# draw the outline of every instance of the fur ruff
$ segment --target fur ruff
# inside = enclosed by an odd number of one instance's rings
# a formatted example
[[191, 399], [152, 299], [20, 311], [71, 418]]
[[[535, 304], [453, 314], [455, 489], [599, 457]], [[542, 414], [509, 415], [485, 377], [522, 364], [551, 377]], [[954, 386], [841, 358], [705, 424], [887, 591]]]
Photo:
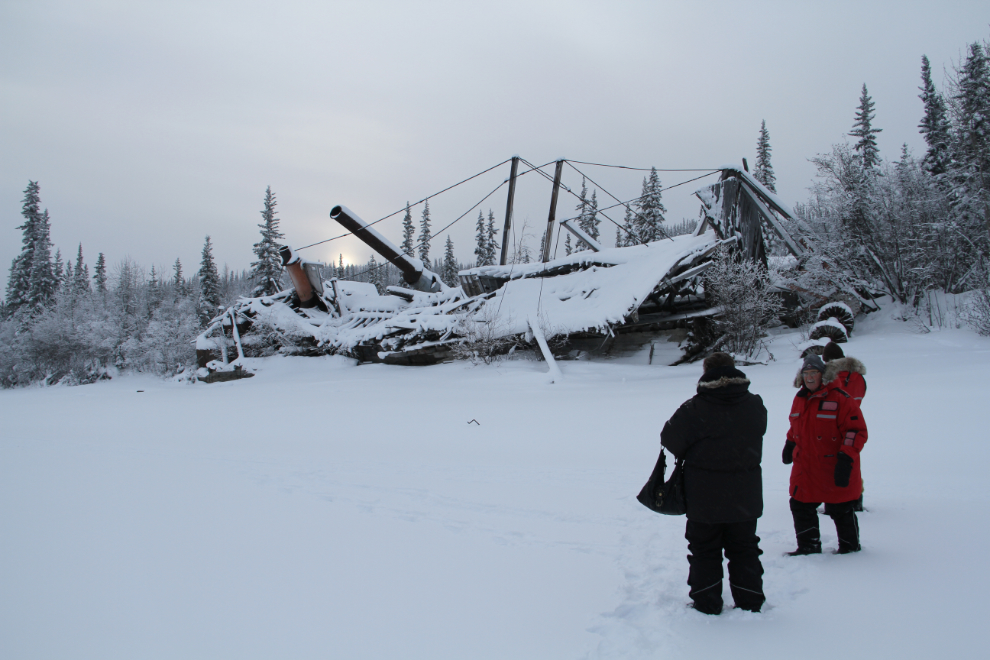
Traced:
[[[826, 363], [826, 370], [822, 378], [823, 385], [830, 383], [836, 379], [839, 373], [848, 371], [858, 373], [865, 377], [867, 371], [865, 365], [859, 360], [852, 357], [843, 357]], [[794, 387], [799, 388], [803, 386], [802, 371], [800, 367], [794, 380]]]
[[747, 378], [729, 377], [722, 377], [717, 380], [704, 382], [703, 380], [698, 383], [698, 389], [713, 389], [731, 385], [749, 385], [751, 381]]

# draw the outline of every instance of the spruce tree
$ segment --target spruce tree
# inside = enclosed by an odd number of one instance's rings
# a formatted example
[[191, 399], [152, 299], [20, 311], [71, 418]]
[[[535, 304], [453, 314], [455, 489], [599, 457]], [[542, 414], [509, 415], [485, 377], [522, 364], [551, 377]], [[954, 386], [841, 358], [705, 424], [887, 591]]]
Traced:
[[106, 264], [104, 255], [102, 252], [98, 254], [98, 258], [95, 265], [93, 278], [95, 285], [95, 290], [99, 293], [103, 294], [107, 293], [107, 283], [108, 279], [106, 269]]
[[441, 280], [446, 284], [451, 287], [457, 286], [458, 265], [454, 253], [454, 246], [450, 236], [448, 233], [445, 246], [445, 250], [441, 273]]
[[52, 271], [54, 276], [53, 281], [53, 286], [54, 292], [57, 292], [61, 287], [65, 278], [64, 269], [64, 265], [60, 250], [58, 248], [52, 263]]
[[487, 232], [485, 224], [485, 219], [483, 213], [479, 209], [479, 215], [476, 224], [476, 246], [474, 252], [476, 256], [476, 266], [480, 266], [487, 265], [487, 256], [488, 252], [487, 243]]
[[148, 297], [148, 302], [149, 312], [152, 312], [159, 307], [162, 301], [162, 290], [158, 275], [153, 263], [150, 272], [149, 281], [147, 285]]
[[631, 206], [626, 204], [623, 225], [617, 228], [616, 241], [616, 247], [625, 247], [638, 244], [638, 235], [636, 227], [636, 215]]
[[636, 235], [638, 244], [643, 244], [660, 239], [663, 235], [661, 226], [665, 219], [666, 210], [662, 202], [662, 186], [656, 168], [653, 167], [649, 176], [643, 179], [642, 193], [636, 204], [638, 211], [636, 219]]
[[187, 294], [182, 268], [181, 262], [179, 258], [177, 258], [173, 266], [173, 278], [175, 287], [176, 297], [179, 298], [185, 297]]
[[220, 280], [218, 270], [213, 256], [210, 236], [206, 236], [202, 254], [201, 264], [198, 274], [200, 285], [200, 296], [197, 308], [197, 312], [202, 325], [206, 325], [209, 321], [217, 315], [221, 300]]
[[[586, 179], [582, 176], [582, 187], [578, 197], [579, 201], [575, 208], [578, 213], [577, 222], [578, 226], [587, 232], [585, 226], [588, 220], [588, 213], [589, 201], [587, 195]], [[583, 240], [578, 240], [574, 250], [578, 252], [587, 248]]]
[[54, 271], [51, 257], [50, 228], [49, 214], [47, 208], [39, 217], [35, 227], [35, 239], [32, 259], [29, 298], [30, 304], [39, 307], [46, 305], [51, 299], [57, 289], [57, 279]]
[[339, 263], [337, 271], [337, 277], [340, 279], [345, 279], [345, 267], [342, 255], [342, 252], [339, 256]]
[[258, 259], [252, 263], [251, 278], [255, 285], [251, 296], [257, 297], [273, 295], [278, 290], [276, 285], [281, 269], [281, 259], [278, 251], [282, 245], [278, 242], [285, 237], [279, 230], [279, 221], [275, 208], [277, 204], [276, 199], [269, 186], [266, 190], [264, 201], [264, 207], [261, 213], [263, 221], [259, 226], [262, 239], [254, 245], [254, 252]]
[[6, 310], [9, 315], [29, 302], [31, 293], [31, 278], [38, 225], [41, 217], [40, 204], [40, 188], [37, 181], [29, 181], [22, 204], [22, 215], [25, 219], [24, 223], [18, 227], [22, 232], [22, 251], [12, 262], [6, 290], [5, 303]]
[[[598, 203], [597, 202], [596, 190], [593, 191], [590, 199], [585, 200], [584, 209], [578, 223], [582, 230], [586, 232], [590, 237], [598, 241], [600, 234], [599, 226], [601, 221], [597, 216]], [[582, 240], [582, 246], [585, 248], [584, 243]]]
[[990, 232], [990, 64], [983, 46], [974, 42], [970, 47], [969, 53], [958, 75], [958, 88], [955, 97], [957, 112], [957, 129], [956, 162], [952, 165], [957, 191], [956, 207], [964, 211], [967, 215], [982, 216], [988, 232]]
[[486, 227], [487, 235], [487, 252], [486, 265], [495, 265], [498, 261], [498, 256], [501, 245], [496, 241], [497, 231], [495, 225], [495, 216], [490, 208]]
[[415, 249], [414, 240], [415, 229], [411, 214], [411, 210], [409, 202], [407, 201], [403, 223], [403, 238], [401, 246], [402, 252], [408, 256], [413, 257]]
[[367, 274], [367, 281], [374, 285], [379, 295], [383, 294], [385, 290], [384, 288], [383, 273], [375, 257], [375, 253], [372, 253], [366, 266]]
[[761, 128], [757, 146], [757, 156], [755, 165], [752, 176], [771, 192], [776, 193], [775, 182], [775, 177], [771, 163], [771, 148], [769, 140], [769, 134], [767, 129], [765, 119], [761, 124]]
[[425, 267], [429, 268], [429, 257], [430, 241], [432, 237], [428, 199], [425, 203], [420, 224], [420, 232], [418, 240], [418, 258], [423, 262]]
[[862, 89], [859, 106], [856, 113], [853, 129], [848, 135], [859, 139], [853, 148], [859, 153], [861, 166], [866, 171], [872, 171], [879, 163], [880, 159], [875, 135], [883, 130], [873, 128], [872, 123], [875, 116], [874, 109], [875, 105], [868, 93], [867, 88], [864, 82]]
[[571, 234], [569, 231], [565, 239], [565, 255], [568, 256], [572, 255], [573, 250], [571, 238]]
[[926, 170], [933, 175], [940, 175], [946, 173], [950, 160], [950, 124], [945, 100], [940, 93], [936, 90], [932, 80], [929, 60], [926, 56], [922, 56], [922, 84], [920, 97], [924, 106], [924, 115], [918, 127], [924, 138], [928, 147], [923, 163]]
[[83, 252], [81, 242], [78, 248], [77, 255], [73, 271], [73, 289], [78, 293], [83, 293], [90, 290], [88, 267], [84, 262], [83, 257]]

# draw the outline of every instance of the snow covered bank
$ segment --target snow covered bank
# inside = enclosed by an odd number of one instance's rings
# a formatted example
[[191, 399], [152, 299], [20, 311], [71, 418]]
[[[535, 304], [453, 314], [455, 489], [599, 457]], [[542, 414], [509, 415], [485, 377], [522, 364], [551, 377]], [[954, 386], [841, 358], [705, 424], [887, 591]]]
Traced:
[[[739, 658], [923, 657], [972, 655], [981, 643], [990, 578], [982, 562], [990, 516], [982, 375], [990, 360], [990, 341], [956, 329], [923, 335], [881, 313], [860, 322], [846, 350], [869, 367], [865, 413], [871, 437], [863, 453], [867, 512], [860, 517], [864, 551], [854, 556], [782, 557], [794, 544], [786, 493], [788, 467], [779, 463], [800, 339], [796, 332], [775, 337], [771, 366], [744, 368], [771, 411], [764, 460], [765, 516], [760, 520], [768, 606], [762, 615], [731, 611], [715, 619], [687, 609], [684, 520], [654, 515], [634, 501], [659, 452], [659, 427], [693, 391], [700, 366], [660, 367], [633, 360], [563, 363], [564, 380], [548, 386], [545, 363], [512, 360], [494, 368], [452, 364], [417, 369], [364, 364], [341, 358], [272, 358], [254, 361], [257, 377], [232, 383], [186, 385], [133, 375], [89, 386], [0, 391], [0, 655], [6, 658], [47, 657], [98, 658], [502, 658], [695, 657], [712, 652]], [[834, 530], [826, 518], [822, 526], [825, 547], [835, 547]]]

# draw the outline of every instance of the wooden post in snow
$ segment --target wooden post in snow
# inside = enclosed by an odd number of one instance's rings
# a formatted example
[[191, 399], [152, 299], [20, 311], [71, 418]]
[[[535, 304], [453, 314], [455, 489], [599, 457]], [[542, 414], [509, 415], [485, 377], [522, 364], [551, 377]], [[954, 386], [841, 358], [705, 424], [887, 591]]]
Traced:
[[501, 248], [500, 265], [506, 265], [508, 249], [514, 198], [515, 184], [517, 174], [519, 157], [515, 155], [512, 159], [506, 210], [502, 244]]
[[564, 160], [557, 160], [556, 166], [549, 215], [543, 249], [543, 263], [547, 263], [550, 258], [550, 248], [552, 241], [556, 210]]

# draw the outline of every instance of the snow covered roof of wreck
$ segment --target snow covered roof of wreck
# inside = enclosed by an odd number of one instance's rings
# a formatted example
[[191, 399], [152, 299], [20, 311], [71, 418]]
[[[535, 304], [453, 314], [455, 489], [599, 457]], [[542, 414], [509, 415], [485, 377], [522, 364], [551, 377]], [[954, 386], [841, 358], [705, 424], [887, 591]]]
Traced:
[[[495, 318], [499, 335], [527, 332], [529, 319], [536, 323], [549, 324], [543, 329], [548, 335], [599, 329], [622, 322], [644, 302], [647, 297], [678, 262], [696, 253], [705, 251], [720, 241], [710, 232], [699, 236], [684, 235], [639, 246], [605, 249], [600, 252], [584, 251], [546, 263], [478, 267], [461, 273], [511, 278], [479, 311], [480, 318]], [[551, 277], [539, 277], [539, 273], [571, 264], [586, 268]]]

